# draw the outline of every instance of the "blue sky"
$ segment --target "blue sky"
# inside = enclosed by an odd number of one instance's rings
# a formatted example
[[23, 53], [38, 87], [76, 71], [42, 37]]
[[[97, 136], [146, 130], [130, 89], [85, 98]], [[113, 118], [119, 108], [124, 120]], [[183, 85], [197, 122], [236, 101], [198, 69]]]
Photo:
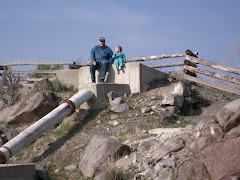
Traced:
[[[212, 61], [226, 66], [235, 67], [239, 64], [240, 58], [235, 55], [231, 47], [232, 43], [240, 38], [240, 0], [232, 0], [168, 0], [130, 0], [113, 1], [107, 0], [102, 1], [92, 0], [87, 1], [77, 0], [43, 0], [39, 1], [27, 0], [0, 0], [0, 63], [14, 61], [74, 61], [81, 57], [84, 61], [89, 59], [89, 53], [92, 47], [98, 44], [99, 37], [104, 36], [106, 39], [106, 44], [114, 50], [115, 46], [121, 45], [127, 57], [135, 57], [156, 55], [160, 54], [183, 53], [187, 49], [199, 52], [199, 58]], [[167, 59], [151, 62], [153, 64], [171, 62], [178, 62], [179, 60]]]

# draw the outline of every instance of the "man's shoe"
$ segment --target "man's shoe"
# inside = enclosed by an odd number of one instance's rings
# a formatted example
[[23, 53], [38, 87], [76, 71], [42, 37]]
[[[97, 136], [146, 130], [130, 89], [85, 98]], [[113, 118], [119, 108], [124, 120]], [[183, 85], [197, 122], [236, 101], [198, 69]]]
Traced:
[[104, 79], [101, 79], [101, 82], [104, 82]]
[[92, 81], [92, 83], [97, 83], [94, 81]]

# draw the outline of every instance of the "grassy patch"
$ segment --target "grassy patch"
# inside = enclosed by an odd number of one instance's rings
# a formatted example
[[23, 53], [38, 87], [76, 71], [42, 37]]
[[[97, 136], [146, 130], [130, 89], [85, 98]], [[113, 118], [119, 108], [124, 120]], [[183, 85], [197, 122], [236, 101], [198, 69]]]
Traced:
[[102, 180], [126, 180], [131, 179], [132, 175], [128, 172], [126, 172], [114, 166], [113, 160], [109, 159], [108, 159], [103, 168], [102, 173]]

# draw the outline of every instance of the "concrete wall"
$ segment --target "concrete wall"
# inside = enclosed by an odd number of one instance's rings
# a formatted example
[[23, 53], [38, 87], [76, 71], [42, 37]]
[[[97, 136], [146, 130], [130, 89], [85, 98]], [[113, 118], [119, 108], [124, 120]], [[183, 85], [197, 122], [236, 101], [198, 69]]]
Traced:
[[[140, 92], [144, 90], [144, 85], [156, 79], [162, 79], [167, 78], [165, 74], [152, 68], [146, 66], [139, 63], [126, 63], [122, 70], [121, 70], [119, 74], [117, 74], [114, 64], [110, 67], [108, 72], [106, 76], [106, 83], [124, 84], [128, 84], [130, 87], [131, 93], [133, 93]], [[81, 89], [86, 84], [91, 83], [91, 78], [89, 70], [89, 67], [83, 67], [79, 69], [79, 79], [78, 77], [79, 83], [79, 88]], [[100, 82], [100, 68], [96, 73], [96, 82]]]
[[166, 79], [166, 74], [160, 71], [153, 69], [155, 68], [148, 67], [144, 65], [140, 64], [140, 77], [141, 81], [140, 86], [140, 91], [138, 92], [141, 92], [145, 91], [146, 85], [153, 81], [157, 79]]
[[31, 163], [32, 164], [0, 164], [0, 180], [34, 180], [35, 172], [35, 164]]
[[58, 70], [56, 76], [59, 81], [68, 86], [75, 86], [73, 87], [78, 88], [79, 84], [79, 78], [78, 80], [79, 76], [79, 69], [69, 69], [67, 70]]
[[[131, 93], [141, 92], [144, 91], [144, 86], [150, 82], [155, 80], [156, 79], [162, 79], [166, 78], [166, 75], [160, 71], [156, 70], [153, 68], [148, 67], [139, 63], [126, 63], [122, 70], [121, 70], [119, 74], [117, 74], [116, 70], [114, 65], [112, 65], [107, 73], [106, 78], [106, 82], [108, 83], [123, 84], [128, 84], [130, 87]], [[63, 70], [58, 71], [56, 76], [59, 80], [61, 82], [67, 85], [68, 86], [72, 85], [76, 88], [81, 88], [85, 86], [85, 84], [91, 83], [91, 78], [90, 73], [89, 66], [86, 66], [79, 69]], [[100, 70], [102, 69], [100, 69], [96, 71], [96, 82], [100, 82]]]

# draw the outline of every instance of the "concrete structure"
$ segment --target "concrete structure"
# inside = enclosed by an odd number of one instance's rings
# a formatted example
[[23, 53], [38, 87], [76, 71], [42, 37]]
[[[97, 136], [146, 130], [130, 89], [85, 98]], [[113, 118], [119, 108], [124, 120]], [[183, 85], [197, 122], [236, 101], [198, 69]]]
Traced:
[[86, 102], [81, 106], [81, 108], [86, 109], [95, 109], [102, 108], [107, 106], [107, 99], [108, 101], [107, 95], [110, 91], [114, 91], [114, 95], [115, 94], [119, 96], [124, 96], [124, 94], [128, 95], [131, 94], [130, 88], [128, 84], [123, 84], [105, 83], [100, 83], [92, 84], [94, 83], [90, 83], [83, 85], [79, 90], [85, 89], [89, 89], [93, 92], [94, 96], [93, 98]]
[[[114, 66], [113, 64], [109, 69], [108, 73], [106, 77], [106, 82], [108, 83], [121, 84], [128, 84], [130, 88], [131, 93], [135, 93], [145, 91], [144, 87], [150, 82], [155, 80], [156, 79], [162, 79], [166, 78], [166, 77], [165, 73], [159, 71], [141, 64], [142, 63], [126, 63], [125, 66], [121, 72], [118, 75]], [[57, 72], [57, 78], [62, 82], [69, 86], [71, 85], [77, 88], [81, 89], [91, 82], [91, 79], [88, 65], [77, 70], [62, 70]], [[100, 79], [100, 68], [96, 73], [96, 81], [97, 83]]]
[[62, 70], [58, 71], [56, 76], [60, 82], [64, 83], [68, 86], [73, 86], [79, 90], [86, 89], [86, 88], [91, 89], [95, 96], [89, 101], [82, 106], [82, 108], [101, 108], [106, 106], [107, 97], [106, 94], [113, 90], [118, 96], [122, 96], [126, 93], [128, 95], [132, 93], [136, 93], [143, 92], [146, 88], [148, 84], [156, 79], [165, 79], [167, 74], [154, 69], [141, 64], [142, 63], [126, 63], [118, 75], [115, 68], [113, 64], [109, 69], [109, 70], [106, 76], [106, 83], [98, 83], [100, 80], [100, 68], [96, 72], [96, 83], [91, 83], [91, 80], [89, 66], [81, 67], [80, 69], [66, 70]]
[[35, 172], [35, 164], [31, 164], [33, 163], [29, 164], [0, 164], [0, 180], [34, 180]]

